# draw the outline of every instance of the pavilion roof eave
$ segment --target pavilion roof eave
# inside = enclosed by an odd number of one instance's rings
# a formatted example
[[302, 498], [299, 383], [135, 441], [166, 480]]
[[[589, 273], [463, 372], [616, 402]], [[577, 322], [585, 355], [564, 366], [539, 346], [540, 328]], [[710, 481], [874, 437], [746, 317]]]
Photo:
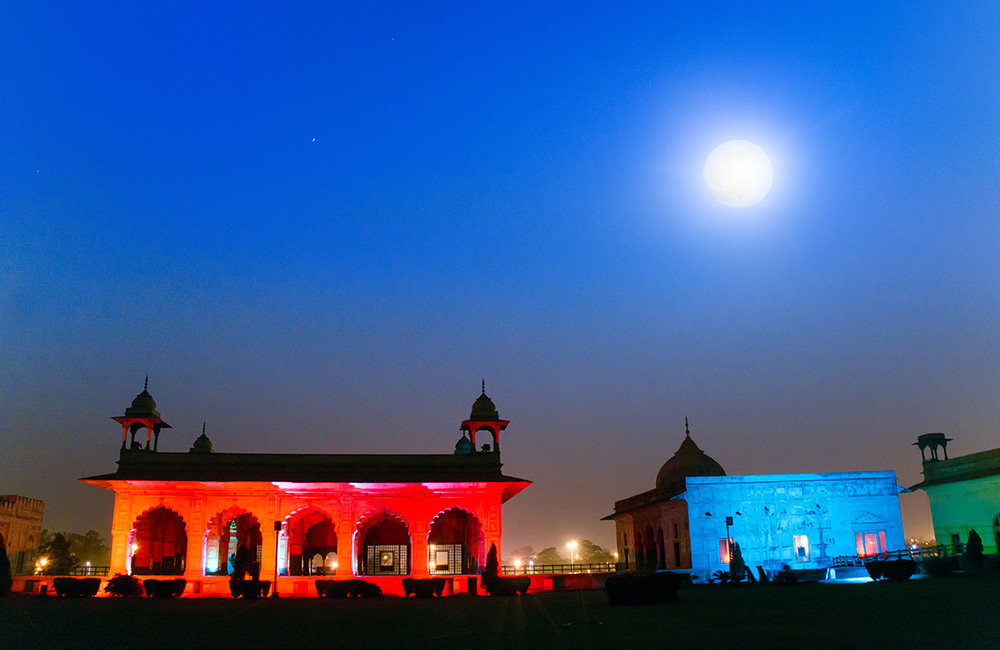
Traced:
[[501, 504], [505, 503], [510, 499], [515, 496], [534, 482], [521, 479], [506, 477], [510, 481], [501, 494]]

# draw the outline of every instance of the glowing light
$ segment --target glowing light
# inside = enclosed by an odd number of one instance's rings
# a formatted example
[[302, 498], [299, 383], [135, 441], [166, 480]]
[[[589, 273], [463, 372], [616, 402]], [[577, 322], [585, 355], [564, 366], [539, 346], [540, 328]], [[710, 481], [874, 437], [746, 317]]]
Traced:
[[133, 554], [137, 552], [139, 547], [140, 546], [136, 543], [133, 543], [131, 548]]
[[515, 568], [515, 570], [519, 571], [521, 567], [521, 561], [518, 557], [513, 560], [513, 564]]
[[43, 569], [47, 564], [49, 560], [45, 557], [41, 557], [38, 562]]
[[712, 151], [706, 160], [703, 172], [705, 185], [715, 200], [729, 207], [742, 208], [751, 206], [759, 202], [769, 193], [773, 180], [773, 168], [767, 155], [759, 146], [744, 140], [733, 140], [721, 144]]

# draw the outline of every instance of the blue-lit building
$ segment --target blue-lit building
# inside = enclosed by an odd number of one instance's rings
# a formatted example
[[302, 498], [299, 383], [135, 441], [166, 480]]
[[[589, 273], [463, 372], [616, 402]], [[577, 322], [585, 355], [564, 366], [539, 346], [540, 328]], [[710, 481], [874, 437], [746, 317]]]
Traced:
[[678, 451], [661, 467], [652, 490], [615, 502], [615, 512], [604, 520], [615, 520], [619, 561], [632, 570], [681, 569], [704, 581], [717, 570], [729, 569], [730, 551], [729, 539], [739, 544], [746, 566], [774, 573], [786, 565], [794, 569], [821, 569], [829, 567], [837, 556], [871, 556], [905, 548], [898, 495], [902, 490], [893, 471], [877, 471], [728, 476], [720, 464], [703, 452], [687, 433]]

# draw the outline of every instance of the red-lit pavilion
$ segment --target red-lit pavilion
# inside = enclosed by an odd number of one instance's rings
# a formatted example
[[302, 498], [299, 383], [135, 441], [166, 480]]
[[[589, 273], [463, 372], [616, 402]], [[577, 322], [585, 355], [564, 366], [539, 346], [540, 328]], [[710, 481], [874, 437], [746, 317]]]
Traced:
[[[389, 455], [217, 453], [204, 430], [187, 453], [158, 452], [158, 435], [169, 426], [162, 420], [151, 395], [145, 388], [117, 420], [124, 428], [117, 472], [80, 479], [87, 483], [115, 491], [110, 573], [185, 577], [191, 593], [225, 593], [236, 550], [243, 546], [262, 580], [272, 578], [277, 564], [280, 592], [314, 593], [310, 577], [372, 576], [392, 590], [399, 576], [459, 578], [478, 574], [491, 544], [501, 547], [501, 505], [531, 483], [502, 474], [498, 438], [509, 422], [501, 419], [484, 386], [468, 419], [461, 423], [462, 437], [451, 454]], [[493, 443], [474, 447], [478, 432], [489, 432]], [[465, 580], [453, 580], [453, 591], [464, 591]], [[135, 435], [145, 428], [145, 443]]]

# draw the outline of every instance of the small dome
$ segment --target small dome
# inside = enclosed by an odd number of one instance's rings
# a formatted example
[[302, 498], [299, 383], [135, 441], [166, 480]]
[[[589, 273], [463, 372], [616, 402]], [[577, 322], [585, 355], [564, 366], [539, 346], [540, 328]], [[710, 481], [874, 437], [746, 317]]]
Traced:
[[471, 454], [473, 451], [472, 443], [470, 439], [464, 435], [460, 439], [456, 444], [454, 454]]
[[212, 443], [206, 434], [206, 423], [203, 422], [203, 429], [201, 435], [198, 437], [189, 451], [191, 453], [212, 453], [213, 451]]
[[500, 419], [496, 406], [490, 398], [483, 392], [476, 400], [473, 404], [469, 420], [474, 421], [495, 421]]
[[683, 478], [697, 476], [726, 476], [725, 472], [720, 464], [701, 450], [688, 435], [687, 435], [677, 451], [660, 469], [656, 478], [656, 488], [672, 490], [679, 488], [683, 489]]
[[125, 409], [125, 417], [148, 417], [159, 418], [160, 414], [156, 409], [156, 402], [145, 388], [141, 393], [136, 396], [129, 407]]

